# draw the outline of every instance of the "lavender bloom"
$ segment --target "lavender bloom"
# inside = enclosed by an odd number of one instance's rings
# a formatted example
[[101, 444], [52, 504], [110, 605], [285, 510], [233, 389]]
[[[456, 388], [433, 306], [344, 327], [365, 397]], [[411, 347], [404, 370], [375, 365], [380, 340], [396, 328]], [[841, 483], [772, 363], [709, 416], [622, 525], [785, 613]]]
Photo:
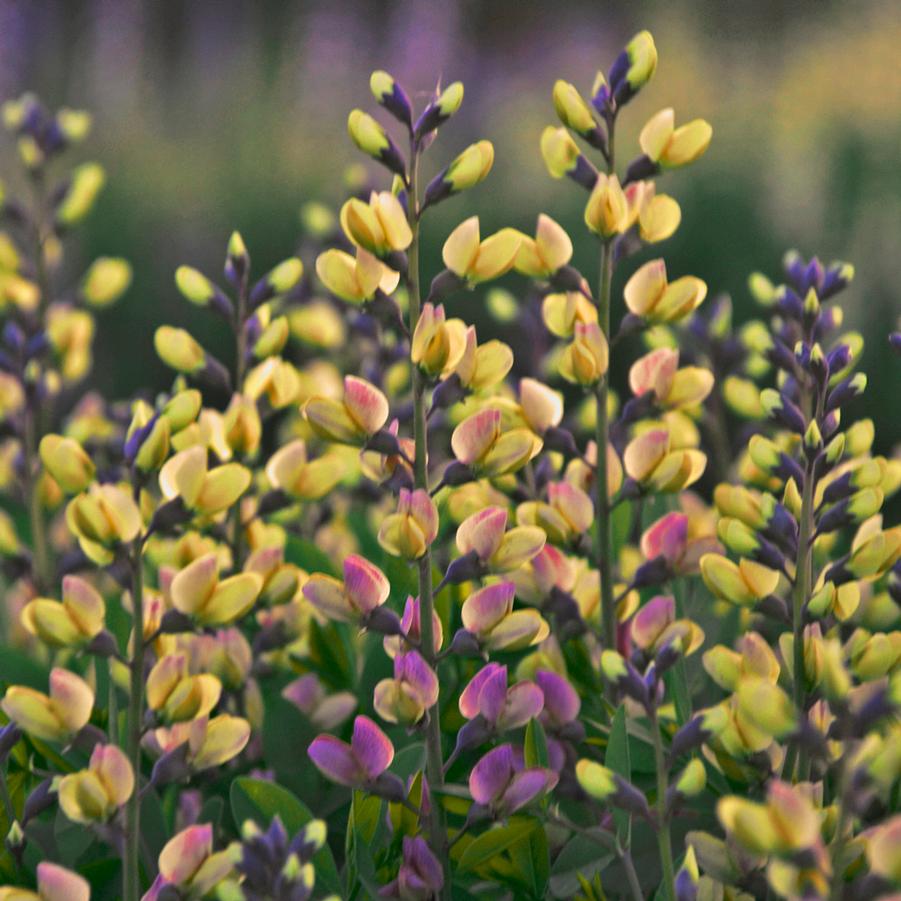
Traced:
[[469, 780], [470, 792], [475, 802], [488, 808], [496, 819], [504, 818], [555, 787], [558, 780], [557, 773], [544, 767], [518, 768], [513, 748], [510, 744], [505, 744], [491, 750], [480, 759], [471, 772]]
[[394, 747], [383, 731], [369, 717], [356, 716], [350, 745], [331, 735], [319, 735], [310, 745], [307, 753], [318, 769], [329, 779], [339, 784], [355, 788], [362, 788], [373, 783], [387, 769], [394, 757]]
[[406, 836], [403, 839], [403, 858], [397, 878], [380, 890], [380, 896], [401, 899], [405, 901], [428, 901], [437, 895], [444, 886], [444, 877], [441, 865], [423, 838]]
[[498, 733], [523, 726], [531, 719], [538, 716], [545, 704], [541, 688], [533, 683], [524, 681], [507, 688], [507, 666], [491, 662], [478, 672], [462, 692], [459, 701], [459, 710], [469, 721], [480, 715], [493, 732]]

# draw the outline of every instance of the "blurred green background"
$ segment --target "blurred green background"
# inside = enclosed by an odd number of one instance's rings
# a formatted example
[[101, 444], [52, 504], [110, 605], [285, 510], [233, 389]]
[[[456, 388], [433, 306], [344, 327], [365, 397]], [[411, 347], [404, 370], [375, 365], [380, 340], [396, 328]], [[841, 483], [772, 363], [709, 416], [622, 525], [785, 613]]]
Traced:
[[[0, 98], [35, 89], [52, 107], [64, 104], [93, 110], [96, 126], [84, 152], [108, 168], [109, 183], [81, 238], [83, 259], [100, 253], [122, 255], [133, 261], [136, 281], [123, 303], [102, 315], [93, 381], [114, 397], [143, 386], [163, 387], [170, 379], [152, 352], [152, 329], [162, 321], [189, 325], [215, 349], [209, 322], [178, 299], [171, 274], [184, 261], [216, 275], [231, 228], [241, 229], [259, 274], [295, 249], [299, 228], [298, 209], [307, 200], [341, 201], [343, 168], [360, 159], [345, 134], [346, 113], [356, 104], [372, 110], [367, 76], [374, 67], [388, 68], [419, 101], [439, 81], [464, 80], [465, 106], [429, 156], [436, 171], [473, 138], [489, 137], [497, 148], [494, 172], [480, 188], [439, 208], [425, 230], [426, 273], [437, 271], [441, 244], [451, 227], [473, 211], [483, 216], [483, 229], [509, 224], [531, 231], [536, 214], [543, 209], [569, 228], [576, 242], [576, 264], [594, 273], [594, 244], [581, 227], [583, 191], [547, 177], [537, 148], [541, 128], [554, 120], [549, 91], [559, 76], [588, 91], [597, 67], [607, 68], [625, 41], [641, 27], [653, 31], [660, 56], [657, 77], [627, 111], [618, 144], [621, 160], [635, 156], [637, 130], [658, 107], [674, 105], [679, 122], [702, 115], [715, 126], [711, 150], [698, 165], [667, 177], [664, 187], [683, 205], [683, 225], [663, 248], [671, 273], [699, 275], [716, 291], [731, 292], [739, 322], [752, 315], [744, 279], [756, 268], [778, 277], [783, 250], [853, 261], [858, 276], [844, 299], [846, 323], [867, 336], [864, 364], [872, 385], [857, 411], [876, 418], [879, 449], [887, 453], [901, 438], [896, 392], [901, 388], [901, 365], [885, 341], [901, 314], [898, 287], [901, 240], [901, 65], [901, 6], [896, 2], [680, 2], [676, 0], [636, 3], [447, 0], [408, 2], [240, 2], [236, 0], [3, 0], [0, 4]], [[480, 300], [472, 296], [454, 301], [461, 316], [474, 317]], [[11, 141], [2, 142], [0, 158], [5, 178], [13, 164]]]

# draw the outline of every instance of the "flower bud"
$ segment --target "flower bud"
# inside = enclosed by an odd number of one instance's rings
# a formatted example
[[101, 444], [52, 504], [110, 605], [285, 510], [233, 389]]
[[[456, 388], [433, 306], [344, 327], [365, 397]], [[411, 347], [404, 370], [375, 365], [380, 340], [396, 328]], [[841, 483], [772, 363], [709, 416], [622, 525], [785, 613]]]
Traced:
[[49, 433], [42, 438], [39, 448], [39, 455], [46, 470], [67, 494], [76, 494], [85, 490], [94, 478], [96, 469], [94, 463], [78, 442], [73, 439]]
[[105, 183], [106, 177], [103, 168], [95, 163], [83, 163], [72, 172], [68, 187], [56, 208], [55, 219], [59, 227], [66, 228], [78, 224], [91, 210], [100, 191]]
[[132, 267], [126, 259], [110, 257], [100, 257], [92, 263], [81, 283], [80, 292], [86, 303], [95, 308], [106, 307], [116, 302], [128, 289], [132, 280]]
[[383, 128], [373, 117], [359, 109], [355, 109], [348, 116], [348, 133], [358, 148], [364, 153], [383, 164], [386, 168], [402, 177], [406, 175], [406, 166], [400, 152], [385, 132]]

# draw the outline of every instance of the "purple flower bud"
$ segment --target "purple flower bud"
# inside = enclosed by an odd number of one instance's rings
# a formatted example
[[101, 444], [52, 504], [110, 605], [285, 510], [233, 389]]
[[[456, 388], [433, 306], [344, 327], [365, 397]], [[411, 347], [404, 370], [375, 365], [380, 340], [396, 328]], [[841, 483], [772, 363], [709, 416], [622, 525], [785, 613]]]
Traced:
[[894, 332], [889, 335], [889, 342], [892, 348], [901, 355], [901, 332]]
[[404, 836], [402, 847], [402, 861], [397, 878], [380, 890], [380, 896], [384, 897], [404, 899], [404, 901], [427, 901], [439, 895], [444, 885], [444, 876], [441, 864], [422, 837]]
[[359, 788], [363, 787], [373, 782], [387, 769], [394, 757], [393, 745], [383, 731], [368, 717], [360, 715], [355, 718], [351, 743], [346, 743], [330, 735], [319, 735], [310, 745], [307, 752], [315, 765], [326, 777], [339, 784]]
[[659, 165], [653, 161], [646, 155], [643, 154], [638, 157], [629, 163], [623, 183], [623, 188], [632, 182], [649, 178], [659, 173]]
[[581, 702], [578, 694], [568, 680], [554, 672], [546, 670], [538, 670], [535, 675], [535, 680], [544, 695], [544, 708], [541, 718], [542, 723], [548, 730], [558, 730], [576, 720], [580, 710]]

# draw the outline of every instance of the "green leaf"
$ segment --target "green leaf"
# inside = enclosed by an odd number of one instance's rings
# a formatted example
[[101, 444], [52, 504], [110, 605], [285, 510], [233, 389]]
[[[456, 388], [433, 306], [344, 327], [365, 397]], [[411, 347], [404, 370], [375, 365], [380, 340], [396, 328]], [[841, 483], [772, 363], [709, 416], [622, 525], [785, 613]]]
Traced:
[[289, 534], [286, 541], [285, 550], [285, 560], [296, 565], [310, 573], [319, 572], [335, 577], [339, 575], [330, 556], [323, 552], [316, 544], [311, 541]]
[[[625, 706], [621, 705], [617, 708], [612, 724], [605, 756], [605, 764], [609, 769], [618, 774], [628, 781], [631, 781], [631, 765], [626, 718]], [[618, 809], [613, 809], [613, 816], [617, 826], [617, 831], [622, 841], [628, 846], [631, 827], [631, 820], [628, 814]]]
[[545, 897], [550, 875], [550, 860], [547, 836], [543, 826], [540, 826], [512, 845], [509, 852], [514, 865], [521, 875], [530, 897], [540, 900]]
[[548, 752], [546, 736], [543, 727], [539, 721], [533, 718], [529, 722], [526, 728], [524, 746], [524, 757], [526, 767], [548, 767]]
[[691, 699], [688, 690], [686, 661], [681, 655], [675, 666], [664, 674], [664, 679], [667, 690], [674, 702], [678, 723], [681, 727], [691, 718], [692, 712]]
[[466, 848], [460, 858], [458, 868], [460, 872], [475, 870], [487, 863], [493, 858], [509, 849], [514, 843], [524, 838], [539, 826], [538, 820], [533, 817], [512, 817], [507, 826], [501, 826], [490, 829], [472, 841]]
[[[238, 777], [232, 782], [230, 792], [230, 803], [233, 817], [239, 830], [245, 820], [251, 819], [263, 828], [267, 828], [275, 815], [279, 816], [288, 834], [292, 836], [315, 817], [306, 805], [288, 790], [272, 782], [245, 777]], [[341, 885], [333, 855], [326, 844], [313, 858], [318, 886], [328, 891], [341, 894]]]
[[552, 867], [549, 886], [551, 895], [559, 899], [570, 899], [576, 895], [580, 887], [579, 874], [589, 880], [602, 871], [615, 859], [613, 853], [603, 851], [598, 842], [582, 834], [576, 834], [570, 839], [557, 856]]

